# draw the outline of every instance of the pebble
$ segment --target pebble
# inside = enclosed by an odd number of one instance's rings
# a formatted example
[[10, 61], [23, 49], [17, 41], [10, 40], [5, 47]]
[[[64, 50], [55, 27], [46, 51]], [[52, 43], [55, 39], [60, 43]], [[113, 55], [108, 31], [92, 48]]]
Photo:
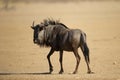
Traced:
[[114, 60], [113, 65], [116, 65], [117, 62], [115, 61]]

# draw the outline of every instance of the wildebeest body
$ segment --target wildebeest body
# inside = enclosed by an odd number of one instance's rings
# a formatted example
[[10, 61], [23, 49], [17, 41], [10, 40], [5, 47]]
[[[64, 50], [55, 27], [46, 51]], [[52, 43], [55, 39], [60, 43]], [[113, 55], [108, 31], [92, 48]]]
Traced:
[[[60, 23], [50, 20], [46, 20], [44, 23], [40, 24], [38, 25], [40, 26], [35, 26], [31, 27], [34, 29], [34, 34], [35, 36], [37, 33], [37, 37], [34, 37], [34, 43], [35, 43], [41, 46], [50, 46], [51, 48], [51, 49], [48, 55], [47, 56], [49, 64], [50, 72], [50, 74], [53, 70], [52, 63], [51, 65], [50, 57], [54, 52], [55, 51], [60, 51], [60, 57], [59, 61], [60, 61], [61, 68], [59, 73], [63, 73], [64, 72], [63, 70], [62, 61], [63, 51], [73, 51], [74, 54], [76, 58], [77, 63], [76, 66], [75, 71], [72, 73], [76, 73], [77, 72], [80, 60], [80, 57], [78, 53], [78, 48], [80, 47], [82, 51], [85, 58], [86, 64], [87, 64], [88, 72], [89, 73], [91, 73], [91, 70], [89, 66], [89, 61], [90, 63], [89, 56], [89, 49], [87, 45], [86, 39], [86, 35], [82, 30], [78, 29], [70, 29], [64, 25], [65, 24]], [[35, 31], [37, 29], [39, 28], [39, 30], [37, 31]]]
[[[67, 29], [58, 25], [55, 25], [53, 29], [49, 29], [50, 27], [51, 25], [45, 29], [48, 31], [49, 30], [49, 32], [52, 32], [47, 35], [50, 35], [50, 39], [48, 36], [49, 46], [53, 47], [56, 51], [62, 50], [69, 51], [73, 51], [73, 48], [77, 48], [80, 47], [80, 42], [81, 34], [79, 34], [83, 32], [82, 31], [78, 29]], [[53, 31], [50, 31], [51, 30]]]

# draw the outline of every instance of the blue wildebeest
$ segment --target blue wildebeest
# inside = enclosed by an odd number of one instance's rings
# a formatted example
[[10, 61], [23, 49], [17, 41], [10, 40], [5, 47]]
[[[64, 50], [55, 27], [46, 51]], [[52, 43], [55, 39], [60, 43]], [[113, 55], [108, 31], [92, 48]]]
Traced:
[[78, 53], [78, 48], [80, 47], [82, 51], [85, 58], [86, 64], [87, 64], [88, 72], [89, 73], [91, 73], [91, 70], [89, 66], [90, 61], [89, 56], [89, 49], [87, 45], [86, 39], [86, 35], [82, 30], [78, 29], [70, 29], [62, 23], [61, 23], [58, 21], [53, 20], [49, 19], [45, 19], [44, 21], [43, 19], [43, 22], [37, 25], [34, 25], [34, 21], [33, 24], [31, 27], [34, 31], [34, 35], [33, 40], [34, 43], [39, 45], [42, 46], [47, 46], [51, 47], [51, 49], [48, 55], [47, 54], [47, 58], [49, 63], [49, 72], [50, 74], [53, 70], [53, 67], [50, 60], [50, 56], [55, 52], [53, 51], [60, 51], [60, 57], [59, 59], [61, 68], [59, 74], [62, 74], [64, 72], [62, 62], [63, 55], [63, 51], [72, 51], [74, 54], [76, 58], [77, 63], [76, 66], [75, 70], [74, 70], [73, 74], [77, 73], [78, 68], [80, 61], [81, 58], [80, 57]]

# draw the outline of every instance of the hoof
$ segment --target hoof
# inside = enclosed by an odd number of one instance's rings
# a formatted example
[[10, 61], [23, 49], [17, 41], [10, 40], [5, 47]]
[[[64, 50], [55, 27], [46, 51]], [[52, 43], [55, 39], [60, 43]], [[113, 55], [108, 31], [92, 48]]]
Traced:
[[64, 71], [60, 71], [59, 74], [63, 74]]
[[51, 74], [53, 71], [53, 69], [51, 67], [49, 73]]
[[78, 71], [74, 71], [73, 74], [76, 74], [77, 72]]
[[94, 74], [94, 72], [90, 71], [86, 72], [89, 74]]
[[50, 70], [49, 74], [53, 73], [51, 72]]

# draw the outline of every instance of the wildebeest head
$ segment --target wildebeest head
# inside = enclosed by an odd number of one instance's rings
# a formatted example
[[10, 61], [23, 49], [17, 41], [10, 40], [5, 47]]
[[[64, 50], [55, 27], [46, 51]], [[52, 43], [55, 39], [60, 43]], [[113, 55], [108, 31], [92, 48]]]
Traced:
[[42, 44], [44, 40], [44, 26], [45, 25], [41, 24], [34, 25], [34, 21], [33, 20], [33, 25], [30, 27], [34, 30], [33, 37], [33, 42], [36, 44]]

